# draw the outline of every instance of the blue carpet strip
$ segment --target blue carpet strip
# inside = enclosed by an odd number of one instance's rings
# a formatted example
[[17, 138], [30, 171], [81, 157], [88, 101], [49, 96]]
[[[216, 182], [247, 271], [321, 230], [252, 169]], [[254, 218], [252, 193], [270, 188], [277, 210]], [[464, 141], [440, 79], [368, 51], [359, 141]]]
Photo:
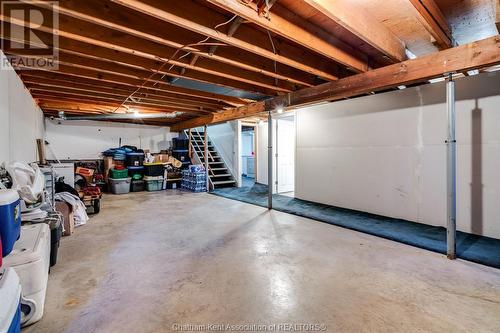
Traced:
[[[273, 195], [273, 208], [279, 211], [320, 221], [377, 236], [439, 253], [446, 254], [446, 228], [431, 226], [400, 219], [391, 218], [363, 212], [316, 203], [279, 195]], [[457, 232], [457, 256], [463, 259], [500, 269], [500, 240], [461, 232]], [[260, 184], [238, 188], [226, 188], [216, 189], [212, 193], [219, 196], [261, 206], [267, 208], [267, 186]]]

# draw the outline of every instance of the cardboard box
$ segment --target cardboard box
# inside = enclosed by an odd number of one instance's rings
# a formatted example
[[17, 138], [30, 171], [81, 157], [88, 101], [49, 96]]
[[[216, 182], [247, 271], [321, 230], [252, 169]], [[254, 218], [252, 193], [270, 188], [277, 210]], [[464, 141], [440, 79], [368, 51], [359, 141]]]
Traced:
[[168, 163], [169, 161], [169, 155], [167, 154], [158, 154], [156, 155], [155, 156], [154, 163]]
[[64, 225], [64, 229], [63, 236], [69, 236], [73, 234], [75, 226], [74, 219], [74, 214], [72, 208], [72, 206], [65, 202], [60, 201], [56, 201], [55, 208], [55, 210], [63, 215]]

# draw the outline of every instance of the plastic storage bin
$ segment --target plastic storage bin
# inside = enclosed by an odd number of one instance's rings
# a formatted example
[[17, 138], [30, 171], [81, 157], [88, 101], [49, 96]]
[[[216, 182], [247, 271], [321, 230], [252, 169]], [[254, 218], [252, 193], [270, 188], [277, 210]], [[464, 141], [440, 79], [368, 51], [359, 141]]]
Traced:
[[177, 138], [173, 138], [173, 150], [188, 150], [189, 148], [189, 139]]
[[[39, 223], [44, 223], [48, 225], [50, 229], [51, 234], [50, 235], [51, 246], [50, 251], [50, 268], [56, 265], [57, 261], [59, 245], [60, 245], [60, 240], [63, 234], [63, 217], [58, 215], [49, 213], [49, 217], [46, 218], [45, 221]], [[30, 222], [30, 224], [39, 224], [36, 222]]]
[[144, 163], [144, 169], [145, 167], [144, 174], [145, 176], [156, 177], [160, 176], [164, 177], [165, 167], [162, 163]]
[[29, 308], [28, 312], [23, 310], [26, 316], [20, 325], [25, 326], [35, 323], [40, 320], [43, 315], [49, 270], [50, 258], [50, 230], [48, 225], [44, 223], [23, 226], [21, 232], [21, 237], [15, 245], [11, 254], [4, 258], [4, 266], [13, 268], [19, 277], [22, 286], [23, 306]]
[[189, 153], [187, 150], [173, 150], [172, 155], [173, 157], [182, 162], [190, 162]]
[[20, 309], [21, 287], [19, 278], [14, 269], [10, 268], [5, 269], [0, 269], [0, 333], [20, 333], [21, 312]]
[[162, 177], [145, 177], [144, 179], [146, 183], [146, 190], [151, 192], [152, 191], [159, 191], [163, 189], [164, 178]]
[[131, 185], [131, 192], [140, 192], [145, 190], [145, 181], [143, 180], [132, 180]]
[[129, 166], [128, 169], [128, 176], [132, 178], [134, 180], [140, 180], [143, 178], [144, 172], [144, 167], [142, 166], [132, 166], [134, 167]]
[[61, 219], [52, 219], [48, 224], [50, 228], [51, 232], [51, 239], [50, 262], [50, 267], [52, 267], [56, 265], [58, 256], [58, 251], [60, 244], [60, 240], [62, 236], [63, 230], [63, 224]]
[[128, 169], [125, 168], [120, 170], [116, 169], [111, 169], [110, 172], [110, 178], [117, 179], [121, 179], [128, 178]]
[[110, 178], [109, 179], [112, 194], [125, 194], [130, 192], [131, 184], [131, 178], [116, 179]]
[[144, 153], [140, 152], [130, 152], [126, 154], [126, 160], [127, 166], [142, 166], [144, 161], [145, 155]]
[[20, 198], [16, 190], [0, 190], [0, 235], [2, 246], [2, 252], [3, 256], [7, 256], [12, 251], [14, 244], [20, 237], [21, 217]]

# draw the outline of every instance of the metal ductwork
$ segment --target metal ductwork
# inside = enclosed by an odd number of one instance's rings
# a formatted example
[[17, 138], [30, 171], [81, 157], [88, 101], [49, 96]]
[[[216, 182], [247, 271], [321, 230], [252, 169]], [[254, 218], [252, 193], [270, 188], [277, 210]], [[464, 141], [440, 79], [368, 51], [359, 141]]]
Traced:
[[63, 112], [59, 112], [59, 119], [68, 121], [79, 120], [123, 120], [146, 119], [155, 119], [166, 118], [171, 119], [176, 117], [183, 112], [163, 113], [155, 113], [139, 114], [135, 113], [117, 114], [97, 114], [78, 116], [65, 116]]

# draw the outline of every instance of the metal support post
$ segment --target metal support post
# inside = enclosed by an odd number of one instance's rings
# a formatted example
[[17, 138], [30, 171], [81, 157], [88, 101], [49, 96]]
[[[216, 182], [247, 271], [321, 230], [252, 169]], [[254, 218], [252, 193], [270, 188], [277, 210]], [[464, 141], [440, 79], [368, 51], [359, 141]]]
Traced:
[[270, 111], [268, 114], [268, 209], [272, 209], [273, 203], [272, 199], [273, 191], [273, 125], [272, 114]]
[[206, 191], [209, 192], [209, 170], [208, 151], [208, 128], [206, 124], [204, 127], [204, 160], [205, 164], [206, 180]]
[[456, 259], [456, 134], [455, 125], [456, 121], [455, 98], [455, 83], [453, 80], [452, 74], [449, 75], [446, 87], [447, 109], [447, 121], [448, 133], [446, 142], [447, 146], [447, 257], [450, 259]]

